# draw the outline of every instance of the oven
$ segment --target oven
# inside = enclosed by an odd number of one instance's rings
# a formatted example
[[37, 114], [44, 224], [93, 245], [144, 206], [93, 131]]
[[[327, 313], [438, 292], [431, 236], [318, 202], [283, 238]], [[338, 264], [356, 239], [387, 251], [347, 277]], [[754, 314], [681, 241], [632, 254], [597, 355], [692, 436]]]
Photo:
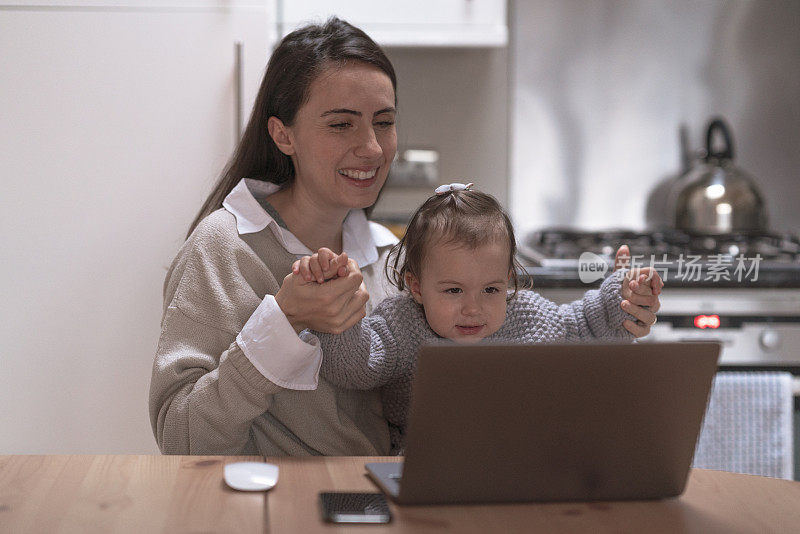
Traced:
[[652, 265], [666, 281], [657, 322], [648, 336], [638, 342], [665, 341], [719, 341], [722, 345], [719, 370], [785, 371], [794, 374], [795, 408], [794, 413], [795, 479], [800, 480], [800, 346], [800, 237], [767, 233], [756, 235], [690, 235], [676, 231], [639, 232], [623, 231], [590, 232], [559, 228], [551, 228], [528, 234], [519, 243], [519, 259], [536, 292], [560, 304], [579, 299], [587, 289], [599, 286], [601, 275], [613, 268], [614, 253], [621, 244], [630, 245], [633, 266]]

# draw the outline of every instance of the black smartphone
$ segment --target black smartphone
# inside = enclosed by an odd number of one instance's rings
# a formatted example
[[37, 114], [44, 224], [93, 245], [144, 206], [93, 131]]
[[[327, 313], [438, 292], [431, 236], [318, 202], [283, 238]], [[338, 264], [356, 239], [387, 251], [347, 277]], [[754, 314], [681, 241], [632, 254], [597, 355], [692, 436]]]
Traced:
[[336, 523], [389, 523], [392, 517], [385, 496], [380, 493], [348, 492], [320, 492], [319, 499], [322, 517], [326, 521]]

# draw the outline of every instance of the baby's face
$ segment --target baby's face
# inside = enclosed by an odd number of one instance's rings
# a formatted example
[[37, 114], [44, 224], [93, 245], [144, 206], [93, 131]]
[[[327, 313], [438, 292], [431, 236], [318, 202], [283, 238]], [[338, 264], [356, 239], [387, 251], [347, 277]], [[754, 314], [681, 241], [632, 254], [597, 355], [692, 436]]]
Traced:
[[437, 334], [460, 343], [475, 343], [497, 331], [502, 325], [505, 319], [507, 304], [506, 300], [510, 274], [508, 244], [498, 240], [473, 249], [457, 244], [431, 244], [426, 253], [419, 279], [409, 274], [407, 278], [407, 284], [415, 300], [423, 306], [427, 321]]

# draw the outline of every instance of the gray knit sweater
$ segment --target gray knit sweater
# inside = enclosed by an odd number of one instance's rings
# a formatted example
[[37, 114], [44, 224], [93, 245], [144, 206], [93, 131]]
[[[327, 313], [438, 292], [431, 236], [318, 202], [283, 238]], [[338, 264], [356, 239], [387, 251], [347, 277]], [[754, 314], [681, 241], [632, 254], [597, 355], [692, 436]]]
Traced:
[[[344, 388], [365, 390], [380, 388], [385, 415], [391, 427], [393, 452], [401, 451], [404, 444], [404, 433], [411, 392], [411, 381], [416, 368], [416, 355], [420, 345], [443, 340], [428, 325], [422, 308], [407, 294], [385, 299], [367, 318], [340, 335], [313, 332], [319, 337], [323, 349], [322, 376], [332, 384]], [[599, 289], [587, 291], [582, 299], [569, 304], [558, 305], [531, 291], [519, 291], [509, 304], [504, 324], [497, 332], [486, 338], [485, 342], [531, 343], [576, 342], [592, 340], [629, 340], [634, 338], [622, 325], [624, 318], [634, 318], [621, 309], [621, 283], [626, 271], [621, 270], [615, 272], [605, 280]]]

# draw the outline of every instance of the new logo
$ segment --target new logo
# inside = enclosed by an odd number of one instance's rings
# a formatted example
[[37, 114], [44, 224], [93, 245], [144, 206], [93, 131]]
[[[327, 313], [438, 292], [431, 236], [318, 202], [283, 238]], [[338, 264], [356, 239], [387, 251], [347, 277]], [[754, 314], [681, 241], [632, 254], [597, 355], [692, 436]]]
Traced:
[[609, 267], [605, 260], [596, 254], [587, 251], [580, 255], [578, 264], [579, 276], [581, 282], [588, 284], [605, 277], [605, 274]]

